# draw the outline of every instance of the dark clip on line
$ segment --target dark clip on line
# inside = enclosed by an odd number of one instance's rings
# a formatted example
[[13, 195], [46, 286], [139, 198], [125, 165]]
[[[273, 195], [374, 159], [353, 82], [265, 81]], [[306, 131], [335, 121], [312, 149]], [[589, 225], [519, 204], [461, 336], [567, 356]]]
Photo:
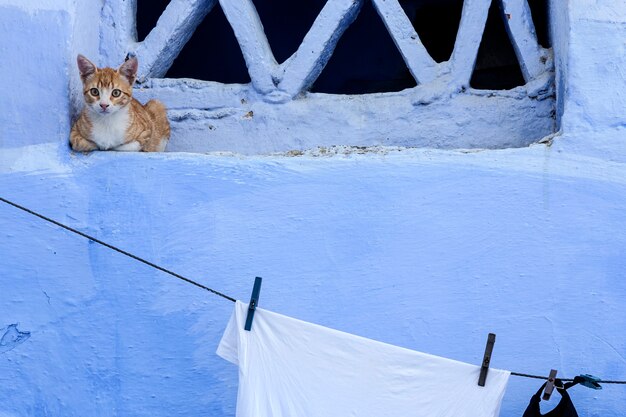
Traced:
[[492, 333], [489, 333], [486, 346], [481, 368], [480, 374], [478, 382], [478, 385], [484, 387], [486, 382], [487, 375], [489, 368], [491, 358], [496, 337], [496, 335]]
[[262, 277], [256, 277], [249, 305], [244, 329], [247, 331], [251, 330], [252, 323], [255, 311], [258, 304], [262, 280]]
[[548, 400], [549, 400], [552, 394], [555, 387], [556, 377], [558, 371], [554, 369], [551, 369], [544, 391], [542, 399], [547, 401]]
[[588, 374], [583, 374], [574, 378], [574, 382], [579, 383], [584, 386], [593, 389], [597, 390], [601, 390], [602, 386], [598, 383], [602, 380], [601, 379], [592, 375]]

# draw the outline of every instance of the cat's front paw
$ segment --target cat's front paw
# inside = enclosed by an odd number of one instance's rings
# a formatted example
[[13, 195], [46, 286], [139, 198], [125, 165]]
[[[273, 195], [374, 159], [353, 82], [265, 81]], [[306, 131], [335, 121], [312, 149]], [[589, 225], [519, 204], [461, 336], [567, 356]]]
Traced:
[[98, 149], [96, 144], [90, 141], [84, 140], [76, 142], [72, 142], [71, 145], [73, 150], [79, 152], [90, 152]]
[[136, 152], [141, 150], [141, 146], [139, 142], [135, 140], [135, 141], [130, 142], [113, 148], [113, 150], [118, 151]]

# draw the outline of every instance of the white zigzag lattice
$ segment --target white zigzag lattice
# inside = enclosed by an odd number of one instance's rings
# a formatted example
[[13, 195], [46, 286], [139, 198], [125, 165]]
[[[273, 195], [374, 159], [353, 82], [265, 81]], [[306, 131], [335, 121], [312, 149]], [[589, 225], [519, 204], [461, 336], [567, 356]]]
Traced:
[[[253, 86], [259, 92], [278, 101], [289, 100], [308, 88], [317, 78], [330, 58], [339, 39], [347, 27], [355, 20], [364, 1], [371, 1], [376, 9], [415, 80], [420, 84], [430, 83], [445, 74], [449, 74], [453, 84], [461, 86], [468, 85], [475, 63], [487, 18], [491, 0], [465, 0], [452, 56], [448, 62], [437, 64], [426, 51], [411, 23], [397, 0], [328, 0], [295, 53], [281, 65], [277, 63], [252, 0], [171, 0], [158, 22], [143, 42], [137, 42], [130, 39], [132, 31], [129, 24], [121, 25], [127, 36], [118, 36], [117, 43], [128, 52], [134, 52], [142, 56], [138, 78], [163, 77], [171, 65], [204, 17], [211, 11], [218, 1], [234, 32], [243, 54]], [[546, 52], [538, 44], [527, 0], [492, 0], [501, 2], [505, 25], [518, 59], [524, 78], [528, 82], [546, 70]], [[109, 2], [108, 7], [112, 19], [128, 19], [137, 6], [133, 0], [124, 2]]]

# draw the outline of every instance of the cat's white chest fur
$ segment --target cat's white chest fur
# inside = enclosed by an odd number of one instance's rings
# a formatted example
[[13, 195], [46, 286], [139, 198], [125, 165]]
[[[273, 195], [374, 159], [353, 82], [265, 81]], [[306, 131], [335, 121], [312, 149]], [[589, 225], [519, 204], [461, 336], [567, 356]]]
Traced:
[[126, 138], [126, 131], [129, 125], [130, 117], [128, 106], [127, 106], [111, 114], [91, 114], [90, 119], [92, 123], [92, 136], [91, 140], [96, 143], [100, 150], [107, 150], [118, 147], [124, 143]]

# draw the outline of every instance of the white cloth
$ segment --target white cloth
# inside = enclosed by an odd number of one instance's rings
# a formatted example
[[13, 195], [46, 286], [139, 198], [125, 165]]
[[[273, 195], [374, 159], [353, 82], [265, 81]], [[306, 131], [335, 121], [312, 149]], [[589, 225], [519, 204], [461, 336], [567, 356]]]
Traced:
[[237, 300], [235, 309], [217, 350], [219, 356], [239, 366], [239, 386], [236, 417], [497, 417], [510, 374], [506, 371], [490, 369], [485, 388], [477, 385], [480, 367], [395, 346], [353, 335], [299, 320], [258, 308], [255, 313], [251, 331], [244, 331], [248, 305]]

